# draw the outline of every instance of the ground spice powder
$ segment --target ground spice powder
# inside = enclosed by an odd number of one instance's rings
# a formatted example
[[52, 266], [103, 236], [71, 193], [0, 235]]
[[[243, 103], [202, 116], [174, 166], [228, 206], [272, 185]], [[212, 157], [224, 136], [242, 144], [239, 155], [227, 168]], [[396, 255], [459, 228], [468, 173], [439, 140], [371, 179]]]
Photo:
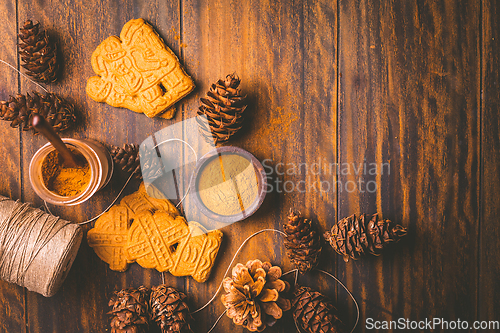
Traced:
[[91, 173], [89, 163], [79, 152], [74, 149], [69, 149], [74, 153], [79, 164], [77, 167], [66, 167], [57, 150], [50, 152], [45, 158], [42, 163], [42, 178], [45, 185], [49, 190], [61, 196], [69, 197], [79, 195], [89, 186]]
[[253, 163], [244, 157], [236, 154], [222, 154], [208, 162], [201, 172], [198, 182], [198, 190], [200, 198], [204, 205], [213, 212], [220, 215], [228, 216], [237, 214], [246, 211], [255, 201], [258, 194], [258, 178]]

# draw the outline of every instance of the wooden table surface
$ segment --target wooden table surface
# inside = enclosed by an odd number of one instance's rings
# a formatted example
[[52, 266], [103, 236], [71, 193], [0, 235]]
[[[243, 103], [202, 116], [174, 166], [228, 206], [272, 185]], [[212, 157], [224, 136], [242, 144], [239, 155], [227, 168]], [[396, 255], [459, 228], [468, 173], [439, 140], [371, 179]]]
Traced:
[[[62, 80], [46, 87], [73, 102], [81, 116], [81, 125], [65, 136], [96, 139], [108, 144], [139, 143], [158, 130], [196, 115], [199, 100], [214, 80], [236, 71], [252, 103], [248, 110], [249, 119], [243, 134], [230, 144], [244, 148], [269, 165], [312, 163], [363, 166], [363, 171], [346, 170], [273, 175], [272, 180], [321, 184], [325, 187], [269, 193], [258, 213], [246, 220], [223, 228], [224, 241], [209, 282], [200, 285], [190, 278], [175, 278], [166, 273], [166, 282], [188, 293], [192, 310], [204, 304], [215, 291], [236, 249], [247, 236], [264, 228], [280, 228], [291, 206], [313, 219], [324, 232], [339, 219], [354, 213], [376, 213], [406, 226], [409, 236], [385, 255], [346, 263], [325, 243], [320, 267], [336, 275], [352, 292], [360, 304], [361, 317], [356, 332], [366, 332], [365, 319], [383, 320], [441, 318], [448, 320], [500, 320], [499, 248], [500, 230], [500, 151], [499, 82], [500, 0], [393, 1], [377, 0], [346, 1], [311, 0], [307, 1], [149, 0], [106, 1], [90, 0], [3, 0], [0, 5], [1, 59], [20, 68], [16, 47], [18, 29], [28, 17], [39, 22], [58, 40], [63, 60]], [[98, 44], [110, 35], [118, 35], [123, 25], [132, 18], [143, 18], [151, 23], [182, 62], [198, 87], [178, 104], [174, 120], [149, 119], [144, 115], [94, 102], [85, 93], [86, 79], [93, 75], [89, 57]], [[114, 290], [143, 284], [150, 286], [161, 283], [161, 274], [134, 264], [125, 274], [111, 271], [84, 241], [74, 264], [61, 290], [51, 299], [0, 281], [0, 332], [105, 332], [108, 327], [107, 301]], [[0, 122], [2, 169], [0, 176], [0, 194], [39, 206], [43, 204], [32, 189], [28, 177], [28, 165], [35, 151], [47, 141], [42, 137], [10, 128], [8, 122]], [[256, 257], [280, 265], [286, 271], [293, 268], [285, 253], [281, 235], [265, 233], [250, 241], [238, 258], [239, 263]], [[78, 223], [101, 212], [118, 192], [125, 179], [118, 173], [112, 183], [88, 202], [75, 208], [53, 208], [54, 213]], [[351, 300], [335, 282], [320, 273], [300, 277], [298, 282], [312, 286], [334, 299], [348, 328], [353, 326], [356, 312]], [[1, 63], [0, 98], [38, 88]], [[196, 332], [206, 332], [224, 308], [219, 299], [196, 316]], [[225, 316], [213, 332], [245, 332]], [[287, 317], [267, 332], [294, 332], [293, 322]], [[383, 172], [369, 172], [370, 163], [391, 166]], [[139, 185], [135, 181], [125, 191], [131, 194]]]

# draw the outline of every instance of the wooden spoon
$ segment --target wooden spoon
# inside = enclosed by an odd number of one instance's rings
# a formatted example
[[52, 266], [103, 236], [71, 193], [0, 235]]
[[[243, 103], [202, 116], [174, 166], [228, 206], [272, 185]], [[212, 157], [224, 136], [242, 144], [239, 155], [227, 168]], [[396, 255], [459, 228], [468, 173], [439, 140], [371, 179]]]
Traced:
[[78, 166], [76, 156], [72, 153], [54, 130], [52, 126], [48, 123], [42, 115], [35, 114], [32, 119], [32, 126], [46, 138], [55, 148], [59, 153], [63, 160], [65, 166], [74, 168]]

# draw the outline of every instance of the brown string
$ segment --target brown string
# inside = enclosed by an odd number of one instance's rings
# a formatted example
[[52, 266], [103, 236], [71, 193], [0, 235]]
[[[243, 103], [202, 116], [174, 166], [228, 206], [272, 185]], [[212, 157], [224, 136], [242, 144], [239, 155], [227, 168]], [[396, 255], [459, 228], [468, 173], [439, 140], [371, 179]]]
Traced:
[[[274, 232], [278, 233], [284, 237], [287, 235], [282, 231], [274, 229], [263, 229], [254, 233], [245, 239], [239, 247], [235, 253], [224, 275], [225, 278], [231, 268], [234, 261], [241, 250], [246, 243], [251, 239], [261, 233], [268, 231]], [[337, 278], [332, 274], [322, 270], [316, 268], [316, 270], [329, 276], [332, 278], [344, 288], [348, 294], [352, 299], [356, 307], [357, 312], [357, 316], [355, 324], [350, 333], [353, 333], [357, 325], [359, 320], [360, 312], [358, 304], [356, 300], [352, 294], [346, 286]], [[203, 306], [190, 313], [194, 314], [203, 310], [213, 302], [217, 296], [223, 285], [223, 280], [217, 290], [211, 299]], [[217, 319], [213, 325], [207, 333], [211, 333], [226, 312], [227, 312], [227, 308]], [[298, 269], [293, 269], [281, 275], [283, 276], [294, 272], [296, 273], [295, 280], [295, 285], [297, 285], [298, 275]], [[297, 323], [294, 318], [295, 325], [299, 333], [302, 331], [298, 327]]]
[[[28, 204], [13, 201], [0, 195], [0, 279], [23, 286], [47, 296], [55, 293], [54, 289], [62, 283], [55, 278], [64, 279], [65, 273], [60, 271], [69, 268], [64, 263], [72, 262], [76, 254], [81, 238], [81, 229], [71, 223], [32, 207]], [[36, 259], [38, 261], [36, 269], [29, 270]], [[45, 248], [56, 236], [57, 240], [51, 244], [50, 250]], [[62, 252], [52, 248], [52, 246], [61, 246]], [[43, 257], [38, 257], [43, 250]]]

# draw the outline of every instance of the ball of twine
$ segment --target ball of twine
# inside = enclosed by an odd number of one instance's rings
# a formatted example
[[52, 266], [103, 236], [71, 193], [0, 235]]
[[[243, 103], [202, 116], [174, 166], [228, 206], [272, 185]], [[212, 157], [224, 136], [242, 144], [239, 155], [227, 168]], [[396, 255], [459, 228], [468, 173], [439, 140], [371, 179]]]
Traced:
[[83, 235], [81, 228], [77, 225], [46, 213], [27, 204], [0, 196], [0, 279], [17, 284], [30, 290], [41, 294], [46, 297], [52, 297], [61, 286], [77, 254]]

